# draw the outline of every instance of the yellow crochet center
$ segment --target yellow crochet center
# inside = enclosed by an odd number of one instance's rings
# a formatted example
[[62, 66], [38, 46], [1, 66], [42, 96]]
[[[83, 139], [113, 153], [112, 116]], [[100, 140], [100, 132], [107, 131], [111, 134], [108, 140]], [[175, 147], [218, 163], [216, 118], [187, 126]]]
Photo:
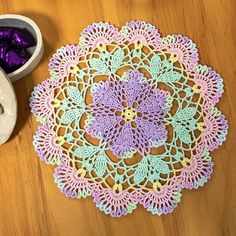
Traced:
[[135, 116], [136, 118], [137, 113], [134, 108], [130, 107], [128, 107], [123, 111], [122, 115], [125, 121], [135, 121]]

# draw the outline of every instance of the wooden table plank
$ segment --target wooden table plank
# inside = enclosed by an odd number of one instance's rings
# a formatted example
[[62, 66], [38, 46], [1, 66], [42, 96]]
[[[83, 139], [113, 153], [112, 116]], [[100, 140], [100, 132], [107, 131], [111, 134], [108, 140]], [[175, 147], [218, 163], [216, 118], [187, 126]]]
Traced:
[[[236, 25], [235, 21], [236, 0], [146, 0], [63, 0], [54, 1], [40, 0], [12, 0], [6, 1], [0, 0], [0, 13], [19, 13], [30, 17], [37, 22], [42, 31], [45, 42], [45, 53], [43, 60], [35, 71], [23, 79], [14, 84], [18, 100], [19, 110], [17, 125], [11, 140], [0, 148], [0, 235], [61, 235], [65, 236], [76, 235], [140, 235], [207, 236], [236, 235], [236, 157], [236, 141], [235, 137], [236, 125], [236, 79], [235, 53], [236, 49]], [[68, 199], [60, 193], [53, 181], [53, 174], [54, 168], [41, 162], [34, 151], [32, 144], [32, 137], [39, 124], [35, 120], [30, 113], [28, 105], [28, 100], [33, 87], [50, 76], [47, 70], [48, 60], [58, 47], [68, 43], [77, 43], [80, 33], [88, 24], [98, 21], [108, 21], [120, 27], [127, 22], [136, 19], [142, 19], [157, 26], [163, 36], [170, 34], [182, 34], [192, 38], [199, 48], [201, 64], [210, 65], [224, 77], [225, 92], [218, 107], [222, 110], [229, 120], [230, 128], [227, 140], [222, 147], [212, 153], [215, 165], [211, 179], [204, 187], [197, 190], [184, 190], [181, 203], [172, 214], [159, 217], [152, 215], [140, 207], [131, 215], [118, 219], [113, 219], [98, 210], [90, 198], [83, 200], [76, 200]]]

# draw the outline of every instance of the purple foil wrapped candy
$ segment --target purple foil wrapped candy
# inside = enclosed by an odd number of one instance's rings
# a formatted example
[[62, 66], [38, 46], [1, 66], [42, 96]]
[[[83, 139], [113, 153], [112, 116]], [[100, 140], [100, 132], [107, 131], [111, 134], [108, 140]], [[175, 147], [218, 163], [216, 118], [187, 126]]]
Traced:
[[0, 44], [0, 62], [5, 61], [6, 54], [8, 51], [10, 46], [5, 42], [4, 42]]
[[0, 65], [6, 73], [10, 73], [19, 68], [25, 64], [29, 58], [29, 56], [25, 49], [36, 45], [36, 41], [34, 38], [27, 29], [20, 29], [13, 27], [0, 27]]
[[15, 29], [15, 30], [12, 37], [12, 44], [14, 44], [14, 45], [19, 47], [28, 48], [33, 46], [36, 45], [36, 42], [34, 37], [30, 34], [28, 30], [24, 29]]
[[22, 56], [22, 54], [12, 50], [11, 50], [7, 52], [6, 56], [5, 61], [7, 65], [6, 72], [8, 73], [12, 72], [17, 69], [24, 65], [27, 61], [27, 59], [24, 54]]
[[13, 27], [0, 27], [0, 41], [7, 40], [11, 39], [12, 36], [15, 28]]

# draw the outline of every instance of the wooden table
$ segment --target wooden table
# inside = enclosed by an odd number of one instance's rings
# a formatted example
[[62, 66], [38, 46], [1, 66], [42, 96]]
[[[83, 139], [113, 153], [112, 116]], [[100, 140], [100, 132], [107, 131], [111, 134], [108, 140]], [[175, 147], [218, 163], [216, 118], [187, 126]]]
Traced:
[[[14, 84], [18, 100], [19, 109], [17, 125], [10, 141], [0, 148], [0, 235], [4, 236], [21, 235], [63, 235], [67, 236], [76, 235], [88, 236], [93, 235], [137, 235], [210, 236], [225, 236], [236, 235], [236, 123], [236, 21], [235, 17], [236, 9], [236, 0], [230, 0], [118, 0], [73, 0], [67, 1], [29, 0], [12, 0], [6, 1], [0, 0], [0, 13], [16, 13], [25, 15], [36, 21], [41, 29], [45, 41], [45, 53], [42, 61], [35, 71], [23, 79]], [[90, 23], [101, 21], [109, 21], [120, 27], [132, 19], [141, 19], [156, 25], [159, 29], [163, 36], [170, 34], [181, 34], [189, 36], [198, 46], [200, 54], [200, 60], [202, 64], [210, 65], [224, 77], [225, 92], [218, 106], [228, 118], [230, 127], [227, 140], [222, 147], [212, 153], [215, 165], [211, 179], [204, 187], [197, 190], [184, 190], [181, 202], [172, 214], [159, 217], [152, 215], [139, 206], [135, 212], [126, 217], [114, 219], [99, 211], [90, 198], [83, 200], [77, 200], [67, 199], [58, 189], [53, 180], [54, 167], [45, 164], [39, 160], [32, 146], [32, 136], [39, 125], [30, 113], [28, 103], [30, 94], [34, 86], [49, 77], [47, 66], [49, 59], [58, 47], [68, 43], [77, 43], [81, 31]]]

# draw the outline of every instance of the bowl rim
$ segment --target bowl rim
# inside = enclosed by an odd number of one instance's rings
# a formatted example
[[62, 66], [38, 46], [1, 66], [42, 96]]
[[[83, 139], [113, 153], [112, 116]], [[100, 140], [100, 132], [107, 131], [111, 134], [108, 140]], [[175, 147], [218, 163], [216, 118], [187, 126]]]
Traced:
[[[6, 74], [11, 80], [13, 83], [22, 77], [18, 74], [22, 73], [25, 70], [36, 60], [38, 56], [41, 52], [43, 47], [43, 41], [41, 32], [37, 24], [31, 19], [25, 16], [16, 14], [2, 14], [4, 15], [0, 15], [0, 20], [5, 19], [11, 19], [20, 20], [25, 22], [31, 26], [35, 32], [36, 36], [37, 43], [35, 47], [35, 49], [33, 53], [27, 62], [21, 67], [14, 71], [10, 73]], [[18, 75], [19, 75], [19, 78], [15, 77]]]

